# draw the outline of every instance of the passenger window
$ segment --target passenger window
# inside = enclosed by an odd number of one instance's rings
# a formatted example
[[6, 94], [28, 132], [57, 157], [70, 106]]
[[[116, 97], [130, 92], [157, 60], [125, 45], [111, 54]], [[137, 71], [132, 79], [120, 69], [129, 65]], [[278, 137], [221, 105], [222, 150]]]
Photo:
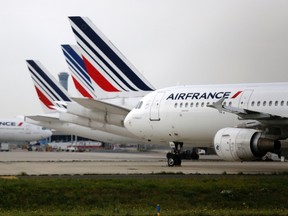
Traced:
[[266, 101], [263, 101], [263, 106], [266, 106]]
[[281, 106], [284, 106], [284, 101], [281, 101]]
[[182, 108], [183, 104], [184, 103], [180, 103], [180, 108]]
[[229, 104], [230, 108], [232, 106], [232, 102], [230, 100]]
[[185, 108], [189, 107], [188, 106], [188, 103], [185, 103]]
[[255, 102], [253, 100], [251, 103], [251, 106], [254, 106]]
[[278, 101], [275, 101], [275, 106], [278, 106]]
[[192, 109], [193, 105], [193, 102], [191, 102], [190, 106]]
[[196, 107], [200, 106], [199, 105], [198, 101], [196, 104]]
[[269, 106], [272, 106], [272, 101], [269, 101]]
[[177, 108], [177, 105], [179, 104], [175, 103], [174, 107]]
[[204, 102], [202, 102], [201, 105], [201, 107], [204, 107]]
[[257, 104], [257, 106], [260, 106], [260, 103], [262, 102], [258, 101]]

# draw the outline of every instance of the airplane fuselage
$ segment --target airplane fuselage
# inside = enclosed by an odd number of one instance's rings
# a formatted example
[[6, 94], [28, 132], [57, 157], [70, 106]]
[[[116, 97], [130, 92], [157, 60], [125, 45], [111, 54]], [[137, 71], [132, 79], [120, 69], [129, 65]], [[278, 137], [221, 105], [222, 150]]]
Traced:
[[[148, 140], [152, 142], [157, 141], [166, 142], [175, 141], [199, 147], [212, 145], [214, 136], [220, 128], [231, 127], [235, 127], [241, 125], [257, 124], [257, 122], [252, 120], [239, 120], [237, 115], [225, 112], [221, 112], [206, 106], [212, 104], [224, 97], [226, 106], [235, 107], [243, 109], [247, 109], [259, 112], [268, 113], [279, 116], [288, 117], [288, 83], [268, 83], [266, 84], [210, 85], [204, 86], [179, 86], [158, 90], [145, 96], [139, 103], [138, 107], [134, 108], [127, 116], [125, 120], [125, 125], [128, 130], [142, 139]], [[283, 131], [276, 136], [283, 138], [287, 137], [287, 132]], [[283, 121], [279, 122], [275, 122], [275, 124], [283, 124]]]
[[51, 131], [39, 126], [30, 124], [23, 121], [24, 120], [10, 119], [0, 119], [0, 142], [23, 141], [36, 141], [41, 139], [46, 138], [52, 135]]

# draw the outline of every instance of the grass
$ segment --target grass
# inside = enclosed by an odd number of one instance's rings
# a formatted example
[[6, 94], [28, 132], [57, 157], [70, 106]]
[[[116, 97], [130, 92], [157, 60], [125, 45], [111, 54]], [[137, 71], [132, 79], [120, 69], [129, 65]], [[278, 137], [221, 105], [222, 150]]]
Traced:
[[17, 179], [13, 178], [0, 179], [0, 215], [92, 215], [156, 215], [156, 205], [160, 203], [161, 209], [161, 215], [288, 215], [288, 209], [287, 205], [288, 195], [288, 175], [188, 175], [178, 175], [174, 176], [166, 175], [156, 175], [150, 178], [141, 175], [136, 177], [128, 176], [125, 178], [116, 178], [108, 176], [97, 178], [68, 177], [62, 178], [53, 177], [43, 178], [21, 176]]

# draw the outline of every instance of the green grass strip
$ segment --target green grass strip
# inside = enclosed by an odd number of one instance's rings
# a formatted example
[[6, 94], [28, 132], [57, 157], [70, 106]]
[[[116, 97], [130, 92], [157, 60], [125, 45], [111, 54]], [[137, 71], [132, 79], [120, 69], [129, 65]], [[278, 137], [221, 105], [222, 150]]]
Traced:
[[102, 178], [83, 178], [79, 177], [71, 178], [34, 178], [0, 179], [0, 215], [120, 215], [156, 215], [156, 204], [161, 205], [161, 215], [288, 215], [288, 175], [195, 175], [185, 176], [186, 175], [169, 176], [161, 175], [150, 178], [141, 175], [137, 177], [111, 178], [109, 176]]

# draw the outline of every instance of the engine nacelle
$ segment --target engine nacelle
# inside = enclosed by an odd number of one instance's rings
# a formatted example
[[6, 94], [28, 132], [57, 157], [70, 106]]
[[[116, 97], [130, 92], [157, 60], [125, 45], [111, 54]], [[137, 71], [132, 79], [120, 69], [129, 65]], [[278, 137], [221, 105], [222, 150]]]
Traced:
[[273, 140], [261, 137], [262, 133], [258, 131], [253, 129], [237, 128], [223, 128], [217, 132], [214, 138], [214, 147], [216, 152], [219, 157], [225, 160], [232, 161], [236, 161], [251, 160], [262, 157], [268, 152], [275, 152], [280, 150], [281, 144], [279, 140]]

